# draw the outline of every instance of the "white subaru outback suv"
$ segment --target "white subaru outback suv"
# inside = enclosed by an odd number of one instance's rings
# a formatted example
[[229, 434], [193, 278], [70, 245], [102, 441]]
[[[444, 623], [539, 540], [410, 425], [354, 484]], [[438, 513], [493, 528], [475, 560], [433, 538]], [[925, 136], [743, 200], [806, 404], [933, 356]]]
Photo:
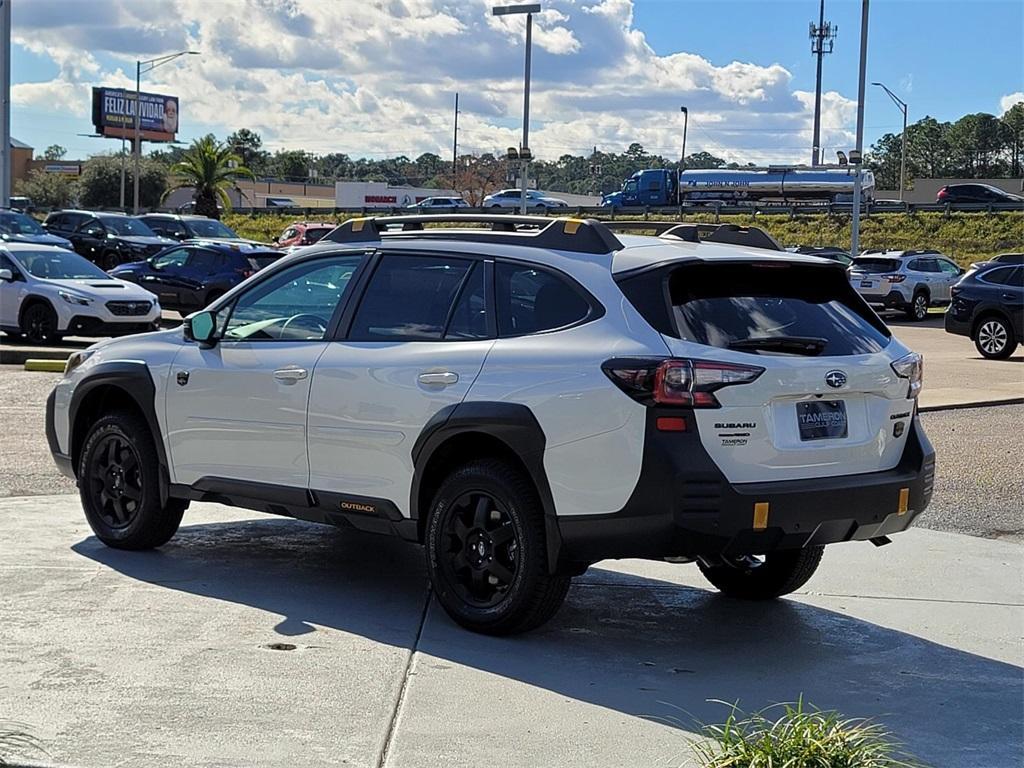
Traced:
[[850, 285], [840, 264], [782, 252], [762, 231], [678, 225], [658, 237], [617, 235], [598, 221], [500, 215], [409, 216], [349, 220], [319, 242], [257, 273], [177, 329], [101, 343], [72, 357], [47, 404], [47, 437], [58, 466], [77, 480], [86, 517], [99, 540], [124, 550], [157, 547], [172, 538], [190, 500], [212, 501], [423, 542], [435, 595], [454, 620], [473, 630], [500, 635], [535, 628], [557, 612], [573, 577], [601, 559], [635, 557], [695, 563], [718, 590], [741, 599], [769, 599], [798, 589], [814, 573], [826, 544], [855, 540], [884, 544], [925, 509], [932, 493], [934, 453], [915, 414], [922, 360], [896, 340]]

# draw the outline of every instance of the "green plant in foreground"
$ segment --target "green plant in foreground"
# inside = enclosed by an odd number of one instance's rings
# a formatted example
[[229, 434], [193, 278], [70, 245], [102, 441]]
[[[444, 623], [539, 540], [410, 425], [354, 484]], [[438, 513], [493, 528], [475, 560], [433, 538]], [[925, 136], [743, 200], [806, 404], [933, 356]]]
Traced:
[[[731, 711], [724, 723], [701, 726], [701, 733], [705, 740], [692, 744], [697, 756], [697, 764], [703, 768], [922, 768], [922, 764], [904, 752], [883, 726], [861, 718], [845, 718], [837, 712], [820, 710], [812, 705], [805, 705], [802, 698], [795, 704], [780, 704], [749, 714], [723, 702]], [[771, 711], [782, 709], [778, 718], [769, 717]]]
[[46, 754], [39, 740], [27, 732], [28, 725], [17, 722], [0, 720], [0, 766], [8, 765], [12, 759], [20, 755], [31, 754]]

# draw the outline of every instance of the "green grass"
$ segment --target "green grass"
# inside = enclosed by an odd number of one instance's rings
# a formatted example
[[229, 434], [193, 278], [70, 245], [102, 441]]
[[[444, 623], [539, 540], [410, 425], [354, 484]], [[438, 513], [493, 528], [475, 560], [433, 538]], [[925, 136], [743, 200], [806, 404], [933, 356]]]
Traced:
[[[987, 213], [894, 213], [874, 214], [862, 218], [860, 241], [863, 249], [883, 249], [934, 248], [950, 256], [963, 266], [1003, 252], [1024, 250], [1024, 213], [1011, 212]], [[836, 245], [849, 247], [851, 217], [847, 214], [823, 214], [792, 216], [781, 214], [734, 215], [720, 217], [720, 222], [762, 227], [784, 245]], [[300, 216], [271, 213], [247, 214], [228, 213], [222, 220], [244, 237], [269, 242]], [[310, 217], [317, 220], [340, 222], [355, 214], [338, 214], [324, 212]], [[714, 214], [687, 215], [686, 221], [714, 223]], [[668, 216], [651, 216], [650, 220], [670, 220]], [[644, 217], [615, 217], [619, 220]]]
[[707, 768], [923, 768], [922, 764], [905, 753], [882, 726], [865, 719], [844, 717], [833, 711], [823, 711], [804, 703], [801, 698], [796, 704], [777, 705], [748, 715], [730, 704], [730, 714], [723, 724], [702, 726], [701, 731], [704, 741], [694, 743], [697, 765]]

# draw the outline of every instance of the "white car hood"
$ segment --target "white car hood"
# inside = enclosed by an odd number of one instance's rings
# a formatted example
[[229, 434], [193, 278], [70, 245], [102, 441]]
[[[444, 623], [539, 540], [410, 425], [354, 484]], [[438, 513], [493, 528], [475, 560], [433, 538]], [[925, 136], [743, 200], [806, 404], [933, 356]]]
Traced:
[[141, 287], [135, 284], [123, 280], [95, 278], [97, 279], [40, 279], [41, 282], [61, 287], [85, 297], [103, 301], [114, 299], [124, 300], [151, 301], [155, 300], [155, 295]]

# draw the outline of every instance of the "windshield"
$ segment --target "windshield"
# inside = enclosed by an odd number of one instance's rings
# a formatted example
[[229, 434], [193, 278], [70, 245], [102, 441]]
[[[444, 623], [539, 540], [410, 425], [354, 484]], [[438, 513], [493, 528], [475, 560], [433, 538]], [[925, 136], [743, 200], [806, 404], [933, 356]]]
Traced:
[[47, 233], [36, 220], [26, 214], [9, 212], [2, 212], [0, 215], [0, 233], [18, 235], [42, 235]]
[[211, 219], [198, 219], [194, 220], [188, 220], [187, 224], [194, 234], [199, 237], [230, 238], [238, 238], [237, 234], [219, 221]]
[[852, 268], [859, 272], [874, 274], [879, 274], [898, 271], [900, 264], [898, 260], [889, 258], [857, 257], [853, 262]]
[[79, 255], [68, 251], [55, 249], [43, 251], [20, 252], [9, 254], [15, 258], [27, 272], [37, 278], [50, 279], [103, 279], [110, 280], [111, 278], [99, 268]]
[[106, 228], [111, 232], [118, 235], [127, 236], [135, 236], [158, 237], [147, 225], [140, 220], [128, 217], [104, 217], [100, 220]]

